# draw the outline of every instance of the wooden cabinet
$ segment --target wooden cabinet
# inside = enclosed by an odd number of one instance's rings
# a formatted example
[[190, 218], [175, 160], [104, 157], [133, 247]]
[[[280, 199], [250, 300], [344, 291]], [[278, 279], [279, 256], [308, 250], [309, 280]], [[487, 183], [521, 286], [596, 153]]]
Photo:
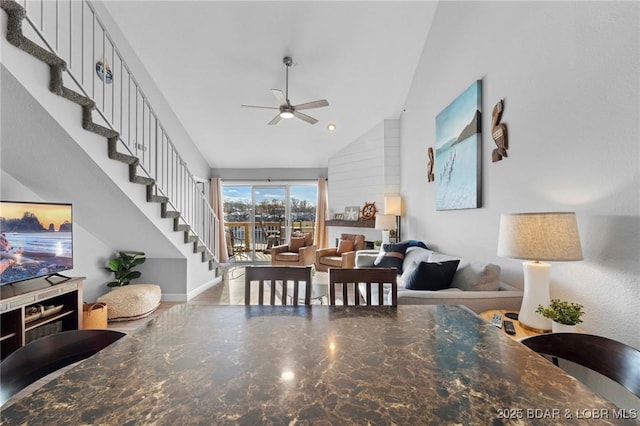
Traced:
[[[84, 277], [76, 277], [57, 284], [50, 283], [43, 279], [32, 280], [3, 286], [0, 302], [0, 355], [2, 359], [18, 348], [40, 337], [57, 332], [78, 329], [82, 328], [82, 288]], [[35, 306], [40, 315], [28, 315], [29, 308]]]

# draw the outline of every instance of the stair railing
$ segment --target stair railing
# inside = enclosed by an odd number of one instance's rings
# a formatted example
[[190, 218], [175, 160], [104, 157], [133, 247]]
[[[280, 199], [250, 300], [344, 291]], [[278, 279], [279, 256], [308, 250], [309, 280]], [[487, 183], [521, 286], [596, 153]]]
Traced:
[[179, 221], [188, 226], [197, 239], [196, 244], [204, 247], [215, 260], [219, 259], [219, 248], [220, 221], [212, 209], [206, 196], [174, 145], [126, 62], [91, 4], [85, 0], [17, 0], [26, 11], [26, 19], [30, 26], [22, 29], [35, 43], [42, 42], [43, 46], [65, 61], [67, 66], [65, 74], [81, 92], [95, 102], [98, 117], [94, 117], [94, 122], [106, 126], [119, 133], [119, 143], [129, 154], [140, 159], [139, 166], [146, 175], [154, 180], [156, 195], [167, 197], [170, 207], [180, 213]]

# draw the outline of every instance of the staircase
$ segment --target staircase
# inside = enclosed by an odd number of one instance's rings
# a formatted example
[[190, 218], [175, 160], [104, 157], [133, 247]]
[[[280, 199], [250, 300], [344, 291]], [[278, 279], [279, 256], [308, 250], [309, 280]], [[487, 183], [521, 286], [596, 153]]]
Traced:
[[[82, 128], [105, 138], [107, 143], [107, 155], [111, 159], [128, 165], [129, 181], [146, 187], [146, 202], [160, 204], [160, 217], [173, 220], [173, 232], [181, 232], [184, 236], [184, 243], [192, 245], [194, 253], [200, 255], [202, 263], [208, 263], [209, 270], [217, 270], [219, 266], [217, 253], [218, 249], [219, 222], [204, 196], [176, 152], [171, 154], [176, 160], [179, 167], [185, 168], [172, 177], [180, 181], [180, 186], [174, 182], [169, 182], [164, 185], [171, 189], [162, 191], [156, 179], [149, 175], [150, 166], [145, 170], [139, 157], [133, 154], [125, 141], [103, 113], [97, 110], [96, 102], [88, 96], [74, 76], [70, 75], [84, 93], [80, 93], [65, 86], [63, 76], [68, 71], [66, 62], [51, 51], [42, 47], [24, 35], [22, 25], [27, 19], [27, 14], [24, 8], [14, 0], [0, 0], [0, 7], [7, 13], [8, 19], [6, 39], [13, 45], [48, 65], [49, 69], [49, 91], [80, 106], [82, 110]], [[163, 131], [155, 136], [168, 141], [167, 149], [175, 149]], [[99, 124], [94, 121], [94, 112], [98, 113], [107, 126]], [[181, 213], [175, 206], [184, 205], [186, 210], [191, 210], [190, 214]], [[164, 177], [165, 173], [157, 168], [158, 158], [156, 158], [156, 175]], [[177, 201], [165, 194], [170, 192], [182, 201]], [[129, 153], [119, 152], [118, 147], [124, 147]], [[187, 187], [184, 183], [193, 181], [193, 187]], [[145, 146], [140, 151], [144, 154], [149, 148]], [[174, 188], [185, 189], [181, 192]]]

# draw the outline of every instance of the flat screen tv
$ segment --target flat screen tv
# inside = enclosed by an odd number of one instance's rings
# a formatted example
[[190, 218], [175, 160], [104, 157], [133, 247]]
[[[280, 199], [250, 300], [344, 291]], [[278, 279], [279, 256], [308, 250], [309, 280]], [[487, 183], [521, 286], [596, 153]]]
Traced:
[[0, 201], [0, 285], [8, 284], [40, 277], [50, 277], [56, 275], [66, 278], [58, 273], [73, 268], [72, 204], [52, 203]]

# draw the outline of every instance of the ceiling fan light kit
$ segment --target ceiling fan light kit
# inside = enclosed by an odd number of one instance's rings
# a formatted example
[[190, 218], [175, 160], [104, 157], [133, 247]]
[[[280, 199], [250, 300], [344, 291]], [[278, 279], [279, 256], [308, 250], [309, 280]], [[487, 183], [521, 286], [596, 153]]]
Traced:
[[288, 95], [288, 72], [293, 63], [292, 57], [283, 57], [283, 62], [285, 66], [285, 81], [286, 85], [284, 94], [281, 90], [275, 89], [270, 90], [281, 105], [278, 107], [274, 107], [251, 105], [241, 105], [241, 107], [248, 108], [270, 109], [279, 110], [279, 113], [267, 124], [271, 125], [275, 125], [284, 118], [286, 119], [296, 117], [310, 124], [315, 124], [319, 120], [298, 111], [329, 106], [327, 99], [318, 100], [296, 105], [291, 105]]

